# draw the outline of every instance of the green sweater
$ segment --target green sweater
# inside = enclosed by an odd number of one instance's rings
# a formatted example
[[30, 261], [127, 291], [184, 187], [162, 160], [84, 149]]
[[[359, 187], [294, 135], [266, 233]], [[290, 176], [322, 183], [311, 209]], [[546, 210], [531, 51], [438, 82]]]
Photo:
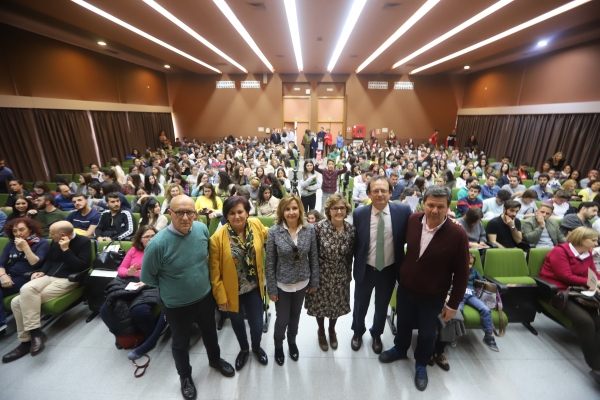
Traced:
[[211, 292], [210, 278], [208, 264], [209, 231], [205, 224], [198, 222], [194, 222], [191, 231], [185, 236], [172, 232], [170, 226], [158, 232], [145, 249], [140, 279], [146, 284], [159, 288], [161, 297], [165, 305], [169, 308], [177, 308], [198, 302]]

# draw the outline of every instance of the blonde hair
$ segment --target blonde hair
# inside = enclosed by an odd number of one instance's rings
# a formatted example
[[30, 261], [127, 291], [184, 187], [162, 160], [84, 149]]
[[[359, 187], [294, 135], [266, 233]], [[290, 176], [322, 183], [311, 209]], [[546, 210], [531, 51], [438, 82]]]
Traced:
[[304, 214], [305, 214], [303, 205], [299, 196], [294, 194], [286, 194], [279, 202], [276, 214], [276, 221], [275, 219], [276, 224], [280, 224], [285, 221], [284, 212], [285, 208], [293, 201], [297, 203], [299, 210], [299, 214], [298, 221], [299, 225], [305, 226], [306, 223]]
[[572, 193], [567, 189], [568, 186], [573, 185], [574, 185], [576, 190], [577, 186], [577, 182], [574, 179], [570, 179], [566, 181], [565, 181], [562, 186], [561, 188], [564, 190], [570, 192], [568, 193]]
[[591, 228], [581, 226], [575, 229], [569, 233], [566, 239], [570, 243], [574, 246], [581, 246], [584, 240], [589, 239], [596, 240], [597, 242], [599, 235], [595, 230]]
[[346, 198], [341, 194], [339, 193], [335, 193], [330, 197], [328, 198], [325, 206], [324, 209], [327, 220], [331, 221], [331, 215], [330, 211], [334, 204], [340, 202], [344, 203], [344, 205], [346, 209], [346, 215], [348, 215], [352, 210], [352, 209]]
[[251, 178], [249, 184], [251, 186], [254, 188], [256, 188], [260, 187], [260, 179], [255, 176]]
[[172, 200], [171, 189], [175, 187], [177, 187], [179, 190], [179, 195], [183, 195], [185, 194], [183, 189], [180, 185], [175, 183], [172, 183], [168, 185], [166, 190], [165, 193], [165, 199], [168, 201], [169, 205]]

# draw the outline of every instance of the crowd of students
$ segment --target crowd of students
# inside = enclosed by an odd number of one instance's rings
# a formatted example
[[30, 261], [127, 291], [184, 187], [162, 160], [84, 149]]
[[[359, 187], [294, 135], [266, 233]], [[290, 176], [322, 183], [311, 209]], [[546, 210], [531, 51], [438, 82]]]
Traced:
[[[27, 354], [36, 355], [44, 350], [45, 335], [39, 328], [39, 312], [34, 305], [58, 296], [77, 286], [65, 281], [66, 273], [81, 270], [89, 240], [134, 242], [111, 287], [100, 313], [120, 348], [119, 337], [133, 331], [141, 331], [144, 345], [128, 354], [130, 359], [138, 359], [153, 347], [164, 326], [164, 315], [172, 330], [174, 358], [185, 399], [196, 397], [187, 350], [191, 322], [200, 324], [211, 365], [225, 376], [233, 376], [235, 368], [220, 358], [214, 320], [208, 311], [217, 307], [229, 315], [241, 349], [234, 367], [240, 371], [248, 360], [250, 348], [261, 364], [268, 364], [268, 355], [260, 346], [264, 289], [276, 304], [275, 361], [284, 365], [283, 341], [287, 339], [290, 357], [297, 362], [299, 353], [295, 340], [301, 308], [306, 299], [308, 314], [317, 318], [319, 347], [325, 351], [338, 346], [335, 326], [338, 317], [350, 312], [350, 280], [362, 269], [380, 271], [365, 284], [362, 271], [355, 290], [352, 349], [361, 349], [366, 309], [373, 289], [384, 294], [376, 300], [376, 313], [371, 331], [374, 351], [384, 363], [403, 358], [401, 341], [384, 353], [381, 341], [383, 308], [387, 306], [403, 255], [393, 256], [397, 240], [383, 243], [383, 228], [400, 242], [397, 224], [406, 232], [410, 212], [422, 219], [425, 233], [435, 238], [435, 232], [451, 218], [470, 249], [556, 247], [562, 251], [570, 245], [581, 259], [597, 245], [600, 221], [592, 222], [598, 214], [600, 182], [597, 169], [589, 171], [586, 180], [556, 152], [532, 177], [525, 161], [515, 168], [507, 155], [500, 162], [490, 163], [472, 136], [463, 152], [437, 144], [437, 132], [424, 144], [399, 144], [393, 132], [381, 143], [377, 140], [347, 145], [340, 133], [336, 142], [328, 131], [306, 132], [301, 142], [306, 159], [301, 163], [294, 132], [285, 129], [262, 140], [228, 136], [212, 145], [184, 138], [177, 152], [132, 150], [127, 173], [115, 157], [104, 170], [92, 163], [89, 172], [79, 174], [78, 185], [58, 174], [55, 193], [43, 182], [35, 182], [31, 194], [0, 158], [0, 193], [10, 193], [3, 209], [12, 211], [0, 228], [10, 240], [0, 258], [1, 295], [21, 294], [11, 303], [19, 332], [20, 345], [2, 359], [11, 362]], [[467, 257], [457, 273], [464, 281], [466, 294], [458, 307], [443, 310], [448, 320], [467, 303], [481, 312], [485, 335], [483, 341], [491, 350], [499, 351], [491, 331], [491, 316], [472, 294], [473, 279], [481, 277], [468, 269]], [[438, 351], [434, 341], [419, 350], [414, 382], [420, 391], [427, 387], [425, 364], [435, 362], [445, 370], [450, 369], [443, 350]], [[144, 300], [129, 300], [128, 314], [119, 309], [119, 289], [134, 279]], [[599, 350], [580, 337], [586, 361], [600, 383]], [[572, 307], [568, 314], [588, 325], [600, 327], [600, 322]], [[219, 219], [221, 228], [211, 237], [199, 218]], [[354, 244], [360, 234], [368, 244], [357, 268], [357, 248]], [[171, 273], [190, 269], [190, 258], [198, 269], [181, 280]], [[269, 230], [251, 216], [274, 217], [275, 223]], [[152, 306], [162, 302], [166, 307], [158, 319], [152, 312]], [[458, 190], [456, 211], [449, 210], [454, 187]], [[357, 220], [367, 220], [367, 232], [357, 232]], [[0, 307], [0, 330], [6, 327], [6, 312]], [[244, 313], [250, 326], [251, 340], [246, 339]], [[316, 209], [317, 192], [321, 192], [322, 214]], [[435, 212], [426, 199], [440, 200]], [[346, 220], [356, 206], [354, 226]], [[201, 287], [192, 294], [180, 287]], [[457, 144], [454, 132], [445, 143]], [[527, 190], [524, 179], [535, 181]], [[382, 279], [384, 269], [390, 272], [389, 279]], [[25, 273], [36, 271], [27, 282]], [[74, 265], [55, 268], [60, 262]], [[327, 317], [329, 342], [324, 327]], [[134, 214], [140, 213], [138, 228]], [[425, 222], [438, 219], [437, 225]], [[581, 327], [581, 335], [590, 335]]]

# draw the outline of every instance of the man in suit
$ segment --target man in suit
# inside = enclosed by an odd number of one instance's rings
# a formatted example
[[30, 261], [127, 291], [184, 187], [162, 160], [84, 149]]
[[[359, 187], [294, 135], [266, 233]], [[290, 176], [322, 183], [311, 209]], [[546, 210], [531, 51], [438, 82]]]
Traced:
[[276, 131], [278, 130], [274, 129], [271, 134], [270, 139], [273, 144], [280, 144], [281, 142], [281, 135]]
[[375, 288], [375, 314], [370, 332], [373, 339], [372, 345], [373, 351], [377, 354], [381, 353], [383, 346], [380, 338], [385, 326], [387, 309], [394, 287], [398, 270], [403, 261], [406, 238], [406, 228], [411, 211], [408, 205], [389, 202], [393, 189], [392, 185], [386, 177], [376, 176], [367, 183], [367, 195], [373, 201], [370, 205], [358, 208], [353, 213], [353, 220], [357, 237], [354, 243], [354, 272], [355, 285], [352, 329], [355, 331], [350, 345], [354, 351], [358, 351], [362, 345], [362, 337], [366, 330], [365, 319], [373, 290]]
[[[469, 242], [465, 230], [459, 225], [448, 221], [447, 213], [452, 197], [451, 191], [448, 187], [435, 185], [426, 189], [423, 195], [424, 212], [412, 214], [408, 220], [406, 237], [407, 251], [399, 271], [399, 283], [397, 291], [397, 332], [393, 347], [379, 355], [380, 362], [387, 363], [407, 358], [407, 352], [411, 344], [413, 327], [417, 324], [419, 329], [417, 343], [414, 355], [416, 363], [415, 384], [418, 390], [422, 391], [426, 389], [428, 381], [426, 367], [433, 354], [437, 335], [438, 317], [447, 323], [455, 316], [460, 304], [463, 300], [469, 277]], [[446, 304], [446, 296], [452, 284], [452, 292]]]

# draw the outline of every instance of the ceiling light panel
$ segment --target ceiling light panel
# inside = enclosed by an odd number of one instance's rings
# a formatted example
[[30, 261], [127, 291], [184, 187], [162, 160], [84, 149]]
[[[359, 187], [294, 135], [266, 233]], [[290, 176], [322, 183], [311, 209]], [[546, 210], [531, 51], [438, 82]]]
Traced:
[[432, 9], [440, 0], [427, 0], [425, 4], [422, 6], [391, 36], [370, 56], [360, 65], [356, 71], [358, 73], [362, 70], [367, 66], [390, 46]]
[[269, 69], [272, 73], [275, 71], [273, 67], [256, 44], [239, 20], [235, 15], [231, 9], [224, 0], [213, 0], [217, 6], [238, 32], [250, 47], [261, 60]]
[[401, 60], [395, 63], [392, 67], [392, 69], [396, 68], [406, 63], [421, 54], [439, 44], [486, 17], [512, 2], [514, 0], [501, 0], [489, 7], [483, 11], [449, 31]]
[[147, 4], [166, 18], [206, 46], [213, 51], [228, 61], [239, 69], [246, 73], [249, 71], [245, 68], [223, 52], [188, 26], [168, 11], [153, 0], [142, 0]]
[[366, 0], [354, 0], [352, 7], [344, 25], [341, 35], [334, 50], [332, 57], [327, 68], [330, 73], [333, 69], [348, 39], [363, 9], [366, 2]]
[[303, 71], [303, 64], [299, 29], [296, 4], [294, 0], [284, 0], [284, 3], [289, 27], [294, 51], [298, 69], [299, 73]]
[[592, 0], [575, 0], [555, 9], [530, 20], [494, 36], [454, 53], [411, 71], [410, 74], [414, 74], [465, 54], [470, 52], [506, 37], [546, 20], [575, 8], [591, 1]]
[[174, 47], [151, 35], [129, 24], [106, 12], [82, 0], [71, 0], [75, 3], [107, 19], [139, 35], [174, 52], [199, 64], [218, 73], [222, 73], [220, 70], [186, 53], [179, 49]]

